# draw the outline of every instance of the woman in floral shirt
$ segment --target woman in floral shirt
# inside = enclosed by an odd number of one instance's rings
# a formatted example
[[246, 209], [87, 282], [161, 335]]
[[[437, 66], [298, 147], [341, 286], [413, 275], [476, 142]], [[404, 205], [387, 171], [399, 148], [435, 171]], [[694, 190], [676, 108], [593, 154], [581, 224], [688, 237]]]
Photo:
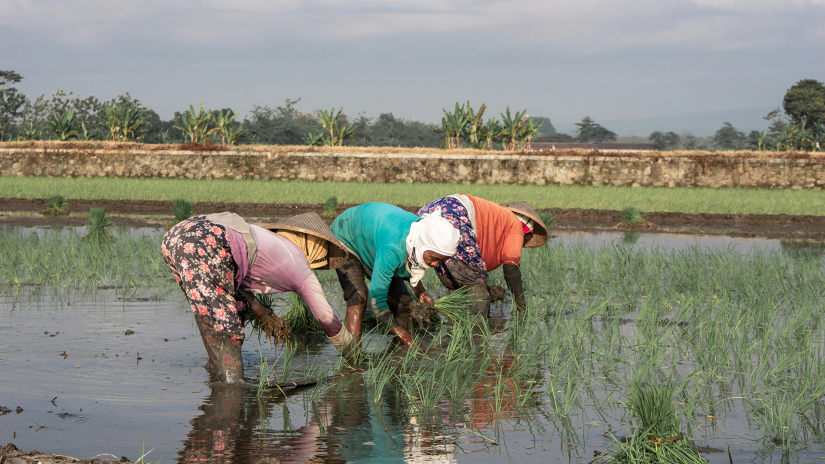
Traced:
[[312, 269], [334, 269], [346, 263], [347, 251], [317, 214], [309, 213], [262, 226], [248, 224], [239, 216], [230, 212], [204, 216], [197, 216], [184, 221], [171, 228], [164, 237], [161, 250], [170, 269], [191, 306], [209, 358], [208, 367], [225, 383], [243, 383], [241, 348], [244, 338], [244, 322], [250, 309], [259, 320], [272, 314], [271, 310], [260, 304], [253, 294], [295, 292], [302, 296], [330, 340], [339, 349], [352, 338], [332, 310]]

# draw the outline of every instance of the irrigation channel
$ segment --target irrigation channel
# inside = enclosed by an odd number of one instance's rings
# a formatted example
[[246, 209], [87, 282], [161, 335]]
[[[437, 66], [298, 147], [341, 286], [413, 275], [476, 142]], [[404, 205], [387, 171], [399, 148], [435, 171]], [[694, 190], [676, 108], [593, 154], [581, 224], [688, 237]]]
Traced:
[[[825, 458], [823, 283], [823, 247], [764, 240], [621, 234], [561, 234], [544, 247], [528, 252], [522, 263], [530, 311], [520, 318], [509, 317], [510, 300], [493, 305], [489, 332], [471, 330], [460, 325], [436, 324], [419, 336], [425, 343], [446, 344], [447, 349], [417, 357], [394, 348], [387, 336], [373, 332], [364, 338], [365, 370], [307, 387], [269, 391], [213, 386], [204, 367], [207, 358], [193, 319], [157, 248], [162, 231], [155, 229], [117, 229], [114, 242], [97, 249], [82, 240], [83, 228], [0, 228], [0, 399], [0, 442], [85, 459], [102, 452], [135, 459], [150, 449], [146, 462], [257, 462], [266, 457], [286, 462], [587, 462], [602, 459], [633, 431], [633, 420], [625, 403], [631, 379], [675, 386], [682, 430], [710, 462], [814, 462]], [[287, 350], [252, 336], [243, 344], [247, 378], [265, 376], [274, 383], [350, 372], [323, 336], [309, 333], [296, 338]], [[334, 271], [318, 273], [336, 311], [344, 312]], [[424, 283], [438, 296], [444, 291], [430, 274]], [[501, 273], [492, 273], [492, 282], [504, 285]], [[284, 298], [277, 311], [286, 311], [290, 300]]]

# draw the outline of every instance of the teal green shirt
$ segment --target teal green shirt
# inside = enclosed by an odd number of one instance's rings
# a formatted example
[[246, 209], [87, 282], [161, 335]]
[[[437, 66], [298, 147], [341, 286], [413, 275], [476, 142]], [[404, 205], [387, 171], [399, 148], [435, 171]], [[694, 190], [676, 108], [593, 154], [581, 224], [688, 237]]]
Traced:
[[376, 313], [388, 308], [387, 299], [389, 287], [392, 277], [411, 278], [406, 268], [407, 256], [406, 241], [411, 224], [421, 219], [414, 214], [392, 205], [383, 203], [371, 202], [348, 209], [338, 216], [332, 224], [331, 229], [338, 239], [357, 254], [366, 270], [370, 274], [369, 301], [374, 301], [373, 308]]

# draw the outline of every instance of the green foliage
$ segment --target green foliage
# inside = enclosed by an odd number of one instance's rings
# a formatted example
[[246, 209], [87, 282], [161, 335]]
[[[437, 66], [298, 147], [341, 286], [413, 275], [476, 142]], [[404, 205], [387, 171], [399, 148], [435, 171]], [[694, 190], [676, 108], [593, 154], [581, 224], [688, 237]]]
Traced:
[[441, 121], [441, 127], [435, 127], [431, 129], [434, 132], [440, 134], [444, 137], [444, 142], [443, 147], [447, 149], [460, 148], [462, 135], [466, 127], [470, 121], [470, 117], [465, 110], [464, 106], [456, 103], [453, 112], [449, 114], [445, 109], [441, 109], [444, 114]]
[[484, 143], [485, 148], [489, 150], [493, 149], [494, 145], [504, 134], [504, 127], [497, 118], [492, 118], [487, 120], [485, 124], [481, 128], [482, 139]]
[[582, 119], [582, 122], [574, 124], [578, 127], [575, 139], [576, 142], [587, 143], [597, 143], [617, 140], [617, 135], [613, 132], [596, 123], [593, 119], [587, 116]]
[[466, 107], [468, 122], [462, 135], [466, 143], [472, 148], [486, 148], [483, 136], [483, 115], [486, 110], [486, 104], [482, 104], [477, 113], [472, 108], [468, 100]]
[[622, 222], [628, 225], [632, 225], [640, 223], [645, 222], [645, 220], [637, 208], [633, 206], [627, 206], [622, 209]]
[[144, 136], [143, 128], [146, 122], [144, 115], [144, 111], [140, 108], [126, 103], [119, 103], [105, 107], [99, 119], [109, 131], [108, 139], [115, 141], [135, 141]]
[[675, 397], [676, 389], [668, 385], [649, 385], [634, 381], [630, 386], [627, 404], [636, 420], [636, 428], [634, 434], [625, 444], [619, 443], [615, 450], [607, 452], [608, 463], [639, 464], [707, 464], [706, 460], [701, 457], [695, 444], [682, 435], [679, 430], [681, 421], [676, 408]]
[[330, 140], [326, 139], [323, 133], [316, 134], [311, 131], [305, 135], [304, 139], [304, 143], [310, 146], [319, 146], [330, 145]]
[[297, 293], [291, 292], [289, 295], [289, 309], [284, 313], [283, 318], [290, 327], [294, 333], [323, 333], [323, 329], [314, 317], [306, 301]]
[[679, 148], [680, 142], [680, 138], [678, 134], [674, 132], [663, 133], [655, 130], [647, 139], [653, 142], [653, 148], [660, 151], [669, 150], [675, 150]]
[[62, 195], [54, 195], [51, 196], [47, 205], [47, 210], [58, 211], [63, 211], [68, 208], [68, 204], [65, 199]]
[[337, 214], [338, 204], [338, 200], [337, 196], [331, 196], [325, 201], [325, 205], [323, 213], [324, 216], [334, 216]]
[[752, 134], [751, 137], [756, 139], [750, 142], [760, 150], [783, 151], [822, 151], [825, 146], [825, 126], [815, 123], [806, 125], [802, 122], [798, 122], [784, 125], [780, 133], [773, 135], [767, 132]]
[[174, 200], [173, 205], [174, 220], [174, 224], [177, 224], [193, 216], [193, 209], [192, 204], [188, 201], [184, 199], [178, 199]]
[[747, 143], [747, 137], [743, 132], [739, 131], [729, 122], [725, 122], [722, 127], [715, 134], [712, 140], [717, 147], [722, 150], [737, 150], [744, 149]]
[[526, 124], [528, 119], [528, 116], [525, 109], [523, 112], [516, 112], [515, 117], [511, 117], [511, 113], [508, 106], [506, 108], [506, 112], [501, 114], [503, 126], [501, 138], [503, 146], [507, 150], [515, 150], [520, 140], [522, 131]]
[[19, 74], [10, 70], [4, 71], [0, 70], [0, 142], [6, 141], [6, 134], [19, 115], [21, 107], [25, 104], [25, 96], [12, 86], [22, 81], [23, 77]]
[[78, 120], [74, 117], [74, 108], [69, 108], [63, 117], [58, 116], [57, 112], [53, 109], [48, 123], [51, 130], [58, 138], [60, 140], [64, 141], [73, 139], [78, 137], [79, 133], [78, 126]]
[[218, 128], [209, 128], [210, 115], [203, 110], [204, 105], [202, 102], [197, 113], [190, 104], [190, 109], [183, 113], [181, 118], [182, 122], [182, 126], [176, 126], [174, 127], [184, 133], [192, 143], [198, 143], [205, 142], [208, 135], [216, 131]]
[[103, 208], [90, 208], [87, 225], [87, 235], [83, 238], [93, 244], [100, 245], [104, 243], [114, 242], [114, 237], [110, 234], [108, 229], [113, 225]]
[[18, 136], [19, 140], [26, 141], [32, 141], [39, 140], [41, 132], [39, 127], [34, 122], [30, 122], [28, 127], [24, 126], [22, 128], [22, 135]]
[[346, 116], [342, 116], [343, 108], [340, 108], [336, 114], [334, 106], [329, 112], [325, 110], [319, 110], [318, 117], [322, 127], [330, 133], [330, 139], [324, 139], [325, 143], [329, 143], [330, 146], [343, 146], [343, 142], [353, 137], [355, 130], [354, 126], [346, 124]]
[[801, 124], [803, 127], [812, 124], [820, 124], [825, 125], [825, 84], [813, 79], [802, 79], [786, 91], [783, 100], [783, 107], [785, 111], [794, 123]]
[[236, 141], [248, 134], [248, 131], [241, 129], [234, 120], [238, 115], [233, 113], [231, 109], [228, 109], [224, 111], [215, 111], [210, 114], [211, 120], [215, 126], [214, 130], [220, 135], [222, 145], [234, 145]]

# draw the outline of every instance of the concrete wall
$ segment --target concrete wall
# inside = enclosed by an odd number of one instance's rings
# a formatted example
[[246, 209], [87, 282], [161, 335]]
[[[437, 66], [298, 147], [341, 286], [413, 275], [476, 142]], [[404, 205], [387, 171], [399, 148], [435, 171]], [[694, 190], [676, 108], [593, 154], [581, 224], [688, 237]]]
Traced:
[[561, 184], [647, 186], [670, 186], [821, 189], [825, 183], [825, 159], [728, 159], [719, 157], [591, 156], [538, 156], [450, 154], [446, 152], [414, 154], [324, 153], [217, 152], [18, 148], [0, 148], [0, 176], [126, 177], [234, 178], [401, 182], [448, 182], [494, 184]]

